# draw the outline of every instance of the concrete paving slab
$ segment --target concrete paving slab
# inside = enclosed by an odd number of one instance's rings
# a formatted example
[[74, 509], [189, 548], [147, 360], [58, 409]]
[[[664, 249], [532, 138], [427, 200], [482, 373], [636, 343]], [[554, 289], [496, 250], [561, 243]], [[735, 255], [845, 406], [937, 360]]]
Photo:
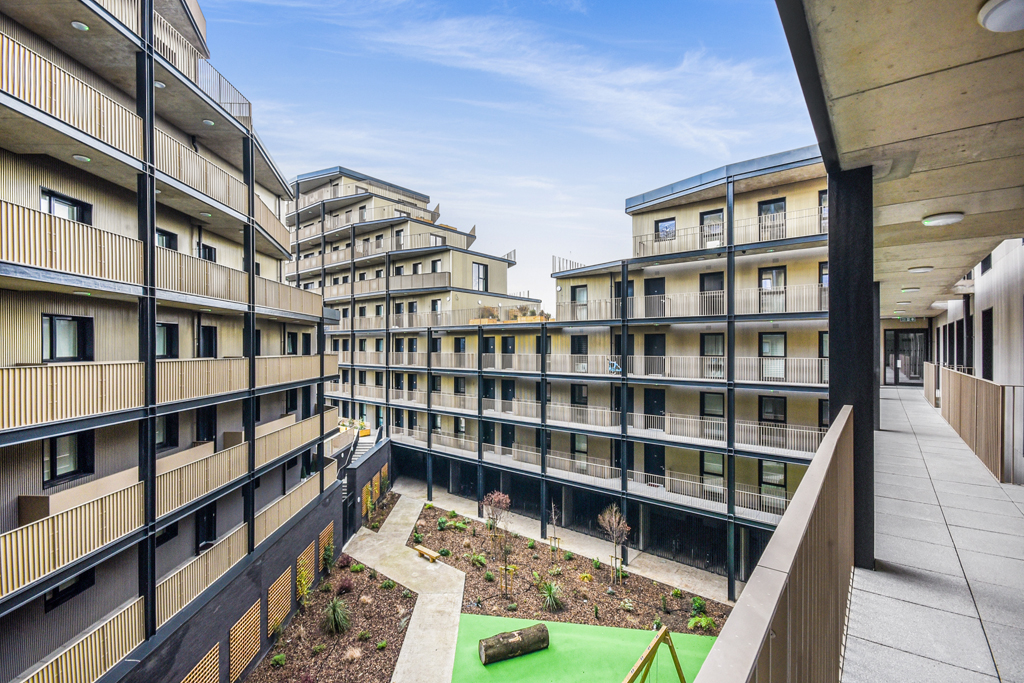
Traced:
[[937, 572], [959, 577], [964, 577], [958, 556], [954, 547], [946, 545], [939, 545], [914, 539], [903, 538], [876, 532], [875, 544], [876, 560]]
[[944, 508], [949, 508], [969, 510], [1013, 517], [1021, 517], [1020, 509], [1009, 499], [997, 499], [989, 497], [979, 497], [940, 490], [936, 495]]
[[[992, 623], [1002, 624], [1019, 628], [1024, 627], [1024, 592], [1008, 591], [1005, 587], [974, 580], [970, 584], [972, 593], [980, 616], [986, 629]], [[1020, 642], [1024, 646], [1024, 638]]]
[[875, 518], [876, 522], [876, 533], [883, 533], [895, 536], [928, 542], [952, 547], [953, 544], [945, 524], [900, 516], [876, 512]]
[[1002, 683], [1024, 683], [1024, 629], [1001, 624], [992, 623], [985, 626], [987, 636], [992, 649], [994, 658], [998, 664], [998, 672]]
[[959, 554], [966, 578], [971, 582], [979, 581], [1024, 591], [1024, 560], [1015, 559], [963, 550]]
[[957, 526], [1020, 536], [1024, 536], [1024, 515], [1016, 518], [975, 511], [952, 508], [944, 508], [944, 512], [947, 523], [951, 526]]
[[958, 550], [966, 550], [1017, 559], [1024, 559], [1024, 537], [1010, 534], [1006, 534], [963, 527], [951, 526], [949, 529], [955, 545]]
[[970, 616], [978, 616], [975, 604], [966, 580], [962, 574], [958, 576], [934, 572], [923, 569], [895, 564], [876, 559], [875, 571], [855, 572], [854, 585], [856, 590], [869, 592], [894, 598], [907, 602]]
[[875, 483], [912, 488], [930, 491], [934, 491], [932, 481], [926, 476], [921, 477], [887, 473], [881, 472], [876, 469], [875, 478]]
[[880, 513], [912, 518], [942, 524], [944, 520], [941, 508], [936, 504], [928, 504], [885, 497], [876, 497], [875, 510]]
[[938, 499], [932, 490], [925, 488], [914, 488], [902, 486], [896, 486], [875, 481], [875, 496], [899, 500], [916, 502], [934, 505], [938, 505]]
[[994, 677], [962, 668], [851, 636], [847, 639], [845, 663], [841, 683], [874, 683], [889, 682], [910, 683], [934, 683], [941, 681], [964, 683], [994, 683], [998, 680]]

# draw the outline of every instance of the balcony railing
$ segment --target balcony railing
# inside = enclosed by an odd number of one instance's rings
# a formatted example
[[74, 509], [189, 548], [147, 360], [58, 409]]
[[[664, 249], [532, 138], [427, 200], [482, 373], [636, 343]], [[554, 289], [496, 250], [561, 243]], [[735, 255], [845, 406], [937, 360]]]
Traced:
[[158, 128], [155, 132], [155, 153], [157, 169], [213, 199], [222, 203], [243, 214], [247, 213], [246, 199], [247, 193], [245, 184], [225, 170]]
[[493, 369], [526, 372], [538, 372], [540, 369], [540, 355], [536, 354], [515, 353], [489, 354], [482, 354], [482, 365], [483, 369]]
[[486, 324], [498, 322], [516, 322], [519, 312], [517, 308], [512, 306], [500, 306], [496, 305], [457, 310], [410, 313], [391, 315], [391, 327], [404, 328]]
[[[1018, 419], [1024, 386], [999, 384], [947, 367], [943, 367], [939, 369], [940, 405], [942, 416], [999, 481], [1006, 483], [1020, 483], [1021, 476], [1016, 470], [1016, 464], [1019, 459], [1021, 435], [1014, 424]], [[927, 396], [930, 373], [932, 385], [931, 389], [933, 402], [935, 393], [935, 366], [925, 362], [925, 391]]]
[[345, 449], [355, 441], [359, 429], [351, 428], [342, 428], [338, 436], [334, 437], [331, 441], [329, 454], [333, 455]]
[[850, 407], [844, 407], [823, 441], [723, 629], [696, 677], [695, 683], [742, 683], [766, 680], [809, 681], [836, 681], [840, 677], [853, 566], [853, 417]]
[[[321, 290], [323, 299], [327, 301], [350, 297], [352, 294], [352, 286], [350, 282], [336, 285], [329, 285]], [[343, 319], [340, 323], [350, 323], [350, 319]], [[348, 326], [340, 329], [350, 329]]]
[[432, 367], [451, 369], [476, 369], [476, 354], [468, 353], [438, 352], [431, 353], [431, 361]]
[[[320, 416], [316, 414], [310, 417], [257, 438], [255, 444], [255, 466], [259, 467], [316, 439], [320, 436]], [[335, 429], [338, 424], [338, 408], [327, 408], [324, 414], [324, 429], [325, 433]]]
[[721, 223], [710, 223], [705, 225], [688, 227], [665, 232], [634, 236], [634, 255], [638, 257], [676, 253], [717, 248], [725, 246], [725, 225]]
[[425, 429], [415, 427], [391, 426], [391, 433], [392, 439], [400, 443], [409, 443], [422, 446], [425, 446], [427, 442], [427, 433]]
[[[320, 478], [314, 474], [303, 481], [282, 497], [276, 500], [257, 513], [255, 517], [255, 542], [257, 546], [261, 543], [319, 495], [320, 491]], [[337, 462], [332, 460], [327, 465], [324, 470], [325, 487], [330, 485], [337, 477]]]
[[211, 547], [195, 557], [157, 584], [155, 591], [157, 627], [161, 626], [197, 597], [218, 579], [225, 574], [247, 554], [247, 524], [243, 523], [220, 539]]
[[736, 220], [734, 226], [735, 243], [740, 244], [770, 241], [816, 235], [826, 235], [828, 231], [828, 215], [825, 206], [741, 219]]
[[605, 408], [556, 403], [549, 403], [547, 407], [547, 417], [548, 421], [602, 428], [618, 428], [621, 424], [619, 412]]
[[736, 358], [736, 377], [738, 381], [811, 385], [827, 385], [829, 381], [829, 358], [747, 357]]
[[[663, 476], [630, 470], [628, 474], [629, 491], [645, 496], [723, 513], [727, 512], [727, 490], [723, 476], [704, 476], [668, 471]], [[769, 523], [777, 523], [789, 504], [789, 494], [782, 495], [762, 490], [755, 486], [736, 483], [735, 503], [737, 514], [742, 517]]]
[[789, 454], [812, 455], [818, 448], [827, 430], [826, 428], [773, 424], [740, 420], [736, 420], [735, 431], [735, 438], [737, 445], [751, 447], [759, 450]]
[[0, 34], [0, 54], [5, 55], [0, 65], [0, 90], [73, 127], [135, 158], [140, 158], [142, 153], [142, 119], [132, 111], [7, 35]]
[[626, 358], [628, 374], [639, 377], [662, 377], [684, 379], [726, 379], [726, 358], [713, 356], [629, 356]]
[[[259, 356], [256, 360], [256, 376], [257, 386], [267, 386], [314, 379], [321, 377], [320, 366], [320, 359], [318, 355], [303, 356], [293, 355], [283, 356]], [[324, 354], [324, 372], [331, 374], [337, 374], [338, 360], [336, 354]]]
[[345, 264], [351, 261], [351, 248], [343, 248], [327, 252], [323, 255], [319, 255], [309, 256], [297, 259], [284, 264], [284, 272], [288, 279], [293, 280], [296, 272], [305, 272], [317, 270], [324, 266], [328, 267], [340, 264]]
[[356, 384], [354, 386], [354, 393], [355, 397], [377, 400], [384, 400], [385, 396], [385, 387], [382, 385]]
[[[355, 317], [353, 320], [353, 329], [358, 330], [367, 330], [384, 329], [385, 325], [385, 317], [382, 315], [375, 315], [373, 316], [369, 316]], [[346, 320], [342, 319], [342, 324], [344, 324]]]
[[793, 285], [784, 287], [741, 289], [736, 291], [736, 314], [753, 314], [828, 312], [828, 286], [821, 284]]
[[140, 482], [61, 512], [49, 516], [0, 535], [0, 597], [10, 594], [123, 537], [141, 527], [144, 521], [143, 498], [144, 484]]
[[0, 200], [0, 222], [4, 227], [0, 234], [0, 260], [38, 268], [138, 285], [143, 283], [143, 254], [141, 241], [5, 201]]
[[[371, 192], [380, 196], [400, 201], [422, 202], [422, 198], [385, 184], [367, 179], [354, 183], [327, 185], [319, 189], [302, 195], [299, 201], [299, 209], [304, 208], [323, 200], [364, 194]], [[397, 209], [427, 211], [414, 206], [398, 205]], [[295, 211], [294, 202], [289, 202], [289, 212]], [[435, 213], [434, 221], [436, 219], [436, 212], [426, 212]]]
[[721, 446], [725, 441], [726, 421], [722, 418], [669, 413], [662, 415], [652, 415], [637, 413], [628, 413], [628, 429], [631, 434], [686, 441], [699, 444], [704, 443]]
[[541, 459], [539, 448], [523, 444], [515, 443], [511, 446], [504, 446], [492, 444], [484, 444], [484, 459], [495, 462], [502, 463], [530, 471], [539, 472]]
[[210, 297], [244, 303], [248, 303], [248, 277], [247, 273], [170, 249], [156, 247], [156, 288], [201, 296]]
[[706, 291], [704, 292], [694, 292], [676, 293], [627, 298], [627, 304], [630, 309], [628, 313], [630, 317], [643, 318], [712, 316], [726, 315], [725, 296], [723, 291]]
[[323, 312], [323, 299], [319, 293], [308, 291], [279, 282], [256, 276], [256, 305], [276, 309], [301, 313], [313, 316], [321, 316]]
[[381, 351], [353, 351], [353, 361], [355, 364], [382, 365], [385, 363], [385, 352]]
[[143, 404], [144, 364], [136, 362], [52, 364], [0, 368], [0, 429], [11, 429], [137, 408]]
[[403, 389], [393, 388], [390, 393], [390, 401], [397, 403], [420, 405], [425, 406], [427, 401], [427, 392], [418, 390]]
[[458, 455], [472, 457], [476, 457], [478, 450], [478, 443], [476, 437], [472, 436], [454, 434], [446, 434], [435, 431], [432, 436], [431, 440], [433, 448]]
[[356, 280], [352, 285], [353, 293], [357, 295], [363, 294], [385, 292], [387, 279], [383, 277], [377, 277], [363, 280]]
[[549, 451], [546, 456], [547, 471], [554, 476], [572, 480], [595, 484], [603, 487], [617, 490], [621, 488], [621, 470], [616, 467], [612, 467], [607, 461], [579, 454], [574, 455], [558, 451]]
[[590, 354], [552, 354], [548, 356], [549, 362], [548, 372], [561, 373], [599, 375], [617, 375], [621, 373], [621, 357], [616, 355]]
[[139, 35], [140, 5], [139, 0], [98, 0], [98, 4], [108, 11], [135, 34]]
[[280, 245], [286, 249], [290, 248], [291, 241], [290, 232], [270, 208], [265, 203], [257, 194], [254, 209], [254, 217], [257, 223]]
[[185, 464], [157, 475], [156, 482], [156, 507], [158, 516], [163, 516], [214, 491], [244, 475], [248, 470], [248, 444], [244, 442], [190, 463]]
[[501, 399], [483, 398], [483, 412], [499, 415], [511, 415], [517, 417], [528, 419], [535, 420], [540, 418], [540, 402], [534, 400], [518, 399]]
[[437, 408], [445, 408], [453, 410], [468, 411], [477, 412], [478, 398], [476, 394], [459, 393], [431, 392], [431, 406]]
[[426, 273], [392, 276], [390, 282], [390, 287], [391, 291], [400, 290], [436, 288], [448, 288], [451, 284], [451, 272], [435, 272], [433, 273]]
[[248, 386], [248, 361], [244, 358], [226, 358], [222, 359], [199, 358], [157, 360], [157, 399], [158, 403], [186, 400], [245, 390]]
[[75, 639], [56, 654], [52, 655], [17, 679], [21, 683], [92, 683], [98, 680], [145, 640], [144, 597], [134, 599]]
[[425, 367], [427, 363], [427, 352], [407, 351], [403, 352], [397, 351], [392, 354], [392, 365], [415, 366], [421, 366]]
[[251, 127], [251, 103], [202, 57], [196, 48], [188, 41], [166, 20], [160, 14], [155, 14], [153, 26], [156, 50], [190, 80], [234, 117], [247, 127]]

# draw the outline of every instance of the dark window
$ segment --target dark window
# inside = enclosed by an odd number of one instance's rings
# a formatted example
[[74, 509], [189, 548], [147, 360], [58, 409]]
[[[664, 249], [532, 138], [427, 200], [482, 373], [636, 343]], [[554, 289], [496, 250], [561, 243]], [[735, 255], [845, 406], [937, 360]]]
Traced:
[[285, 392], [285, 408], [286, 412], [296, 411], [298, 406], [298, 393], [297, 389], [292, 389]]
[[438, 337], [431, 337], [430, 342], [430, 351], [433, 353], [437, 353], [441, 352], [441, 339]]
[[178, 236], [175, 233], [160, 229], [156, 229], [156, 242], [157, 246], [172, 250], [177, 251]]
[[196, 440], [202, 442], [215, 442], [217, 430], [217, 411], [216, 406], [208, 406], [196, 409]]
[[787, 485], [787, 467], [785, 463], [763, 460], [759, 460], [759, 484], [763, 493], [774, 496], [785, 498]]
[[407, 380], [408, 387], [410, 391], [416, 391], [418, 386], [418, 379], [417, 375], [413, 373], [409, 373]]
[[202, 508], [196, 514], [196, 537], [195, 552], [198, 554], [212, 546], [217, 540], [216, 501]]
[[261, 400], [261, 396], [255, 396], [253, 404], [254, 420], [259, 423], [262, 419]]
[[588, 403], [588, 386], [584, 384], [571, 384], [571, 405], [586, 406]]
[[93, 318], [52, 315], [42, 315], [42, 358], [44, 362], [77, 362], [93, 360]]
[[418, 309], [418, 302], [414, 301], [410, 301], [408, 304], [408, 312], [411, 314], [417, 313]]
[[441, 259], [436, 259], [431, 261], [431, 272], [434, 273], [440, 272], [442, 263]]
[[402, 265], [396, 265], [394, 268], [394, 275], [396, 276], [400, 276], [404, 275], [404, 266]]
[[830, 423], [829, 399], [819, 399], [819, 426], [825, 428], [829, 427]]
[[700, 409], [702, 417], [710, 417], [725, 418], [725, 398], [723, 393], [717, 393], [701, 392], [700, 397]]
[[261, 265], [259, 262], [255, 262], [254, 265], [254, 273], [257, 277], [261, 275]]
[[298, 332], [287, 332], [286, 337], [286, 355], [298, 355]]
[[466, 378], [458, 376], [454, 378], [454, 394], [466, 394]]
[[90, 568], [77, 576], [61, 583], [46, 593], [44, 599], [44, 613], [50, 611], [85, 591], [95, 584], [95, 568]]
[[359, 370], [357, 378], [358, 384], [362, 385], [366, 385], [367, 381], [367, 371], [363, 370]]
[[403, 353], [405, 345], [405, 338], [399, 337], [394, 338], [394, 351], [397, 353]]
[[724, 242], [724, 211], [721, 209], [716, 210], [701, 212], [699, 216], [702, 245], [703, 248], [713, 248], [723, 246]]
[[759, 418], [761, 422], [784, 424], [786, 423], [786, 398], [777, 396], [759, 396]]
[[992, 255], [990, 254], [982, 259], [981, 264], [981, 274], [987, 273], [992, 267]]
[[441, 308], [441, 299], [431, 299], [431, 312], [440, 312]]
[[212, 262], [216, 262], [216, 248], [205, 244], [200, 244], [200, 258]]
[[701, 333], [701, 356], [719, 357], [724, 356], [725, 351], [724, 346], [724, 333]]
[[156, 446], [158, 450], [173, 448], [178, 446], [179, 421], [177, 412], [169, 414], [157, 416], [156, 421]]
[[384, 312], [384, 306], [383, 304], [379, 304], [375, 306], [375, 315], [378, 316], [383, 316]]
[[312, 354], [312, 333], [303, 333], [302, 338], [302, 354], [307, 356]]
[[466, 353], [466, 337], [455, 337], [453, 340], [453, 351], [456, 353]]
[[589, 337], [586, 335], [571, 335], [570, 340], [570, 353], [573, 355], [584, 355], [588, 354], [588, 341]]
[[706, 452], [700, 452], [700, 475], [703, 477], [708, 477], [723, 478], [725, 474], [724, 459], [723, 454]]
[[332, 340], [332, 351], [337, 352], [340, 350], [340, 340], [336, 338]]
[[418, 348], [418, 339], [414, 337], [413, 338], [409, 338], [408, 343], [408, 349], [410, 353], [416, 353]]
[[294, 467], [298, 465], [299, 459], [297, 455], [286, 462], [286, 470], [294, 469]]
[[375, 352], [380, 353], [384, 351], [384, 338], [374, 338], [374, 346]]
[[198, 355], [201, 358], [217, 358], [217, 326], [200, 326], [199, 350]]
[[[541, 382], [535, 382], [535, 399], [537, 402], [541, 402], [542, 398], [541, 388], [542, 384]], [[546, 388], [544, 398], [547, 402], [551, 402], [551, 388], [552, 386], [550, 382], [545, 382], [547, 383], [543, 383]]]
[[575, 455], [579, 454], [580, 455], [586, 456], [588, 452], [588, 440], [585, 434], [572, 433], [570, 443], [571, 449], [571, 453]]
[[88, 431], [43, 440], [43, 476], [44, 488], [66, 481], [90, 474], [94, 472], [94, 432]]
[[441, 375], [431, 375], [429, 384], [431, 392], [441, 392]]
[[829, 331], [819, 331], [819, 358], [829, 358]]
[[380, 371], [375, 371], [375, 386], [384, 386], [384, 373]]
[[179, 326], [177, 324], [165, 323], [156, 323], [156, 357], [163, 359], [179, 358], [178, 337]]
[[673, 217], [660, 220], [656, 220], [654, 225], [655, 235], [655, 241], [665, 241], [675, 239], [676, 235], [676, 219]]
[[261, 330], [258, 329], [254, 331], [254, 336], [253, 355], [258, 356], [262, 355], [262, 335]]
[[41, 211], [61, 218], [91, 225], [92, 213], [91, 205], [47, 189], [41, 188]]
[[484, 292], [489, 292], [488, 283], [488, 265], [473, 262], [473, 290]]
[[400, 315], [404, 313], [404, 302], [394, 302], [394, 312], [396, 315]]
[[178, 522], [173, 522], [156, 533], [155, 538], [156, 547], [159, 547], [164, 544], [177, 537], [178, 535]]

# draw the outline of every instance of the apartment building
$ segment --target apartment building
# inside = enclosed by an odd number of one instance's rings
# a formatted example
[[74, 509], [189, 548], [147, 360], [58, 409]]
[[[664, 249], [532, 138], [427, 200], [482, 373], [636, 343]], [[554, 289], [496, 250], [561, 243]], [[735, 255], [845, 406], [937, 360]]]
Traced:
[[[324, 324], [337, 322], [319, 294], [290, 287], [282, 281], [291, 239], [280, 218], [291, 191], [252, 127], [250, 103], [209, 64], [202, 10], [191, 1], [101, 0], [94, 2], [0, 3], [0, 487], [0, 680], [87, 683], [98, 680], [182, 680], [200, 660], [212, 674], [191, 680], [219, 681], [221, 660], [235, 680], [268, 642], [267, 619], [285, 617], [293, 606], [290, 591], [229, 636], [229, 627], [269, 597], [264, 588], [294, 561], [266, 552], [290, 533], [289, 544], [322, 548], [331, 514], [319, 502], [338, 486], [336, 454], [352, 440], [337, 430], [337, 410], [324, 406], [324, 383], [337, 377], [337, 359], [324, 344]], [[199, 615], [199, 606], [231, 596], [223, 608]]]

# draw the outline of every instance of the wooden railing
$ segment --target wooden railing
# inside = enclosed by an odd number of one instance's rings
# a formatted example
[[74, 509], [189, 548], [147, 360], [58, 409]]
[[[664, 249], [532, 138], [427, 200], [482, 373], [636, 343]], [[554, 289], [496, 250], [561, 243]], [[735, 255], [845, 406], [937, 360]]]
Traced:
[[139, 285], [143, 283], [143, 254], [141, 241], [5, 201], [0, 200], [0, 222], [3, 226], [0, 236], [0, 260], [39, 268]]
[[135, 599], [108, 618], [78, 637], [55, 654], [47, 658], [29, 673], [19, 678], [20, 683], [94, 683], [145, 640], [144, 598], [140, 597]]
[[198, 596], [246, 555], [247, 547], [247, 525], [242, 523], [212, 546], [157, 584], [155, 594], [157, 627], [161, 626]]
[[1014, 385], [1001, 385], [967, 374], [943, 367], [940, 374], [941, 396], [941, 415], [950, 425], [999, 481], [1008, 481], [1004, 465], [1004, 437], [1006, 429], [1006, 394], [1014, 389]]
[[156, 284], [157, 288], [201, 296], [211, 297], [244, 303], [248, 302], [248, 277], [247, 273], [170, 249], [156, 247]]
[[157, 360], [157, 403], [185, 400], [243, 390], [248, 387], [248, 361], [244, 358], [216, 359], [210, 358], [198, 358], [194, 359]]
[[156, 167], [161, 171], [200, 192], [230, 207], [243, 214], [247, 213], [245, 184], [227, 171], [210, 161], [161, 130], [157, 129], [155, 133], [155, 147]]
[[276, 281], [256, 276], [256, 305], [276, 309], [296, 312], [314, 316], [321, 316], [323, 312], [323, 297], [317, 292], [308, 291]]
[[248, 443], [242, 443], [213, 454], [197, 461], [186, 464], [158, 475], [156, 479], [156, 502], [157, 516], [163, 516], [233, 481], [248, 472]]
[[261, 198], [257, 195], [254, 208], [254, 217], [257, 223], [280, 245], [286, 249], [290, 249], [291, 243], [290, 231], [286, 228], [270, 208], [265, 204]]
[[923, 362], [923, 390], [926, 401], [933, 407], [939, 407], [939, 365], [928, 362]]
[[[318, 355], [303, 356], [293, 355], [283, 356], [259, 356], [256, 360], [256, 382], [259, 387], [312, 379], [320, 377], [320, 359]], [[325, 354], [324, 363], [325, 372], [329, 374], [337, 374], [338, 363], [336, 354]]]
[[0, 62], [0, 90], [30, 105], [135, 158], [140, 158], [142, 149], [142, 119], [132, 111], [10, 37], [0, 34], [0, 53], [4, 58]]
[[[299, 447], [312, 441], [320, 436], [320, 416], [316, 414], [309, 418], [295, 423], [284, 428], [257, 438], [255, 444], [255, 465], [259, 467]], [[338, 408], [328, 408], [324, 414], [324, 423], [325, 433], [337, 427], [338, 419]]]
[[144, 484], [140, 482], [130, 486], [0, 535], [0, 597], [7, 595], [44, 577], [140, 528], [144, 522], [143, 499]]
[[78, 418], [141, 407], [143, 400], [144, 364], [136, 362], [109, 362], [99, 363], [51, 364], [0, 368], [0, 430]]
[[117, 19], [134, 33], [138, 35], [140, 31], [139, 24], [140, 16], [140, 5], [139, 0], [96, 0], [98, 4], [108, 11]]
[[759, 681], [839, 681], [848, 601], [851, 588], [853, 561], [853, 414], [848, 405], [841, 410], [817, 452], [734, 609], [695, 679], [696, 683], [753, 683]]
[[[255, 544], [258, 545], [284, 524], [310, 502], [320, 494], [320, 478], [314, 474], [287, 493], [257, 513], [255, 517]], [[337, 473], [337, 463], [333, 462], [335, 477]], [[325, 478], [329, 473], [325, 467]]]

